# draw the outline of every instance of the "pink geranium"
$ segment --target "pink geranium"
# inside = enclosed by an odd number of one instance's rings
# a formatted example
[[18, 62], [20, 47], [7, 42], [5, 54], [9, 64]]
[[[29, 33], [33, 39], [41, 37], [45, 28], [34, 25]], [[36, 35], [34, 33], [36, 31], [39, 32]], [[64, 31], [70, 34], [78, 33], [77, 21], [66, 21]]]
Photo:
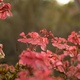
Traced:
[[[0, 64], [0, 80], [32, 80], [74, 80], [80, 80], [80, 49], [79, 51], [80, 43], [80, 34], [73, 31], [68, 37], [68, 39], [63, 38], [59, 37], [54, 37], [54, 36], [51, 31], [46, 31], [48, 30], [44, 29], [39, 32], [41, 33], [34, 32], [30, 32], [27, 34], [26, 35], [23, 31], [20, 35], [21, 37], [18, 41], [26, 44], [26, 46], [27, 46], [25, 50], [23, 50], [19, 56], [20, 59], [19, 60], [15, 67], [14, 66], [10, 66], [6, 64]], [[11, 5], [8, 3], [3, 2], [3, 0], [0, 0], [0, 19], [6, 19], [8, 15], [9, 16], [12, 16], [11, 9]], [[56, 51], [53, 52], [47, 49], [47, 44], [48, 46], [50, 42], [51, 43], [54, 49], [54, 47], [56, 47]], [[0, 58], [4, 58], [5, 56], [5, 55], [2, 49], [3, 49], [3, 45], [1, 43], [0, 46]], [[40, 51], [38, 51], [38, 49], [40, 46]], [[70, 43], [73, 43], [71, 46]], [[57, 75], [54, 73], [58, 73]]]
[[[80, 73], [79, 68], [80, 70], [80, 58], [79, 60], [80, 56], [80, 52], [78, 52], [78, 47], [74, 45], [72, 46], [68, 44], [68, 43], [72, 42], [77, 45], [80, 45], [75, 43], [79, 43], [79, 36], [78, 34], [74, 32], [68, 37], [68, 42], [66, 39], [62, 38], [54, 37], [52, 33], [51, 32], [47, 32], [47, 30], [43, 29], [45, 30], [41, 30], [40, 33], [41, 34], [39, 34], [35, 32], [28, 33], [26, 36], [24, 33], [22, 33], [19, 35], [23, 37], [22, 38], [17, 40], [24, 43], [25, 43], [29, 45], [27, 49], [22, 52], [20, 56], [19, 64], [23, 64], [22, 65], [31, 67], [33, 71], [32, 70], [32, 74], [35, 75], [28, 78], [26, 77], [27, 80], [45, 80], [43, 79], [50, 80], [64, 80], [63, 77], [53, 77], [49, 75], [52, 75], [52, 73], [55, 74], [55, 70], [61, 73], [63, 73], [63, 76], [68, 76], [65, 78], [71, 78], [71, 79], [75, 78], [78, 79], [76, 78], [80, 79], [79, 75]], [[47, 50], [46, 46], [48, 45], [51, 40], [53, 46], [56, 47], [57, 47], [57, 51], [53, 52], [49, 50]], [[38, 46], [40, 46], [42, 50], [40, 51], [42, 52], [37, 52], [36, 50]], [[72, 37], [76, 38], [77, 35], [78, 42], [75, 42], [77, 41], [72, 38]], [[66, 57], [69, 57], [69, 61], [68, 58], [66, 61]], [[46, 72], [49, 70], [51, 72]], [[32, 48], [33, 46], [33, 50]], [[43, 76], [42, 74], [43, 72]]]
[[1, 1], [0, 5], [1, 3], [0, 8], [0, 18], [2, 19], [6, 19], [8, 15], [9, 16], [12, 16], [12, 14], [10, 10], [11, 10], [11, 5], [9, 3], [5, 3], [1, 0], [0, 3]]

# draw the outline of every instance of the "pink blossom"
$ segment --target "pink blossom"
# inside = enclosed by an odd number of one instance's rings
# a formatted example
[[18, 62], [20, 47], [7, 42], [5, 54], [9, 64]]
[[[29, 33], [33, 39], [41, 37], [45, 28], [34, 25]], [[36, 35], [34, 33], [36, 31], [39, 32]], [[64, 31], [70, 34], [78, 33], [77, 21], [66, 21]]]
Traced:
[[[80, 54], [78, 50], [78, 47], [74, 45], [72, 46], [67, 43], [69, 42], [70, 44], [70, 42], [76, 44], [78, 44], [79, 47], [79, 39], [80, 35], [74, 32], [68, 37], [68, 41], [66, 39], [62, 38], [55, 37], [51, 36], [51, 38], [49, 38], [50, 36], [49, 32], [45, 31], [47, 30], [42, 30], [40, 36], [38, 33], [34, 32], [28, 33], [26, 36], [24, 32], [23, 32], [19, 35], [23, 38], [19, 39], [19, 41], [24, 43], [28, 43], [29, 47], [21, 53], [20, 57], [19, 64], [21, 64], [25, 66], [30, 66], [33, 70], [32, 72], [33, 76], [31, 76], [28, 72], [29, 77], [24, 78], [26, 80], [45, 80], [43, 79], [48, 80], [64, 80], [63, 77], [54, 77], [54, 76], [55, 71], [53, 70], [59, 71], [57, 72], [62, 73], [69, 78], [70, 78], [74, 79], [72, 78], [80, 79], [80, 69], [79, 71], [80, 67], [80, 57], [79, 53]], [[52, 51], [48, 50], [47, 49], [47, 43], [48, 45], [50, 40], [52, 40], [52, 45], [57, 48], [59, 48], [57, 49], [59, 50], [54, 53]], [[41, 47], [41, 51], [40, 52], [36, 52], [38, 51], [32, 49], [31, 46], [34, 48], [34, 46], [36, 50], [38, 45], [39, 46]], [[65, 58], [68, 56], [69, 56], [69, 60]], [[75, 39], [73, 38], [71, 37], [75, 37]], [[53, 75], [53, 77], [51, 76], [49, 75]], [[23, 79], [22, 78], [20, 79], [19, 80]]]
[[50, 66], [50, 63], [49, 63], [47, 54], [43, 52], [40, 53], [28, 50], [25, 50], [25, 52], [24, 50], [20, 56], [20, 58], [19, 63], [25, 65], [29, 65], [33, 67], [34, 68], [41, 68], [39, 69], [43, 68], [43, 69], [47, 67], [45, 66]]
[[33, 45], [37, 45], [41, 47], [42, 50], [45, 50], [46, 48], [47, 43], [48, 45], [48, 39], [44, 37], [42, 37], [37, 33], [36, 32], [28, 33], [26, 37], [25, 34], [23, 32], [19, 35], [23, 37], [23, 38], [17, 40], [24, 43], [28, 43]]
[[68, 47], [67, 42], [67, 40], [63, 38], [60, 38], [56, 37], [52, 39], [52, 45], [60, 49], [64, 49]]
[[72, 35], [69, 35], [68, 40], [70, 42], [74, 43], [76, 45], [80, 45], [80, 34], [79, 34], [74, 31], [70, 34]]
[[20, 37], [21, 36], [24, 38], [26, 38], [26, 36], [24, 32], [20, 33]]
[[26, 77], [28, 73], [28, 71], [26, 70], [24, 71], [22, 71], [18, 73], [19, 78], [15, 79], [18, 80], [27, 80], [27, 77]]
[[46, 48], [47, 43], [48, 45], [48, 39], [43, 37], [42, 36], [39, 40], [38, 46], [39, 45], [40, 45], [42, 50], [45, 50]]
[[12, 66], [9, 66], [9, 69], [12, 71], [14, 71], [14, 66], [10, 65]]
[[73, 57], [77, 56], [77, 50], [76, 46], [68, 46], [64, 52], [64, 55], [67, 55], [65, 56], [70, 55], [68, 56]]
[[2, 5], [0, 7], [0, 18], [2, 19], [6, 19], [8, 15], [9, 16], [12, 16], [12, 14], [10, 10], [11, 10], [11, 5], [8, 3], [1, 2], [3, 3], [1, 3]]
[[39, 38], [39, 34], [36, 32], [30, 32], [32, 33], [28, 33], [28, 34], [30, 37], [36, 39], [34, 38]]

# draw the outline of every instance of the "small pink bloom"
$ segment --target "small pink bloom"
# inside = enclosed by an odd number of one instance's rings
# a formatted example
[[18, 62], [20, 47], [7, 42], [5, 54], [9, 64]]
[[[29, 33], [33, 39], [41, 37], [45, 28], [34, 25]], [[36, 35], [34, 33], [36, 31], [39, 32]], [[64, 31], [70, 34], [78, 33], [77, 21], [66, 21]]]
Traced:
[[11, 10], [11, 5], [8, 3], [1, 2], [3, 3], [1, 3], [2, 5], [0, 7], [0, 18], [2, 19], [6, 19], [8, 15], [9, 16], [12, 16], [12, 14], [10, 10]]
[[39, 43], [38, 43], [41, 47], [42, 50], [45, 50], [46, 48], [47, 43], [48, 45], [48, 39], [46, 38], [41, 37]]
[[74, 31], [70, 34], [72, 35], [69, 35], [68, 40], [70, 42], [74, 43], [76, 45], [80, 45], [80, 34], [79, 34]]
[[52, 44], [55, 48], [56, 47], [60, 49], [64, 49], [68, 47], [67, 42], [67, 40], [63, 38], [60, 38], [56, 37], [52, 39]]
[[14, 71], [14, 66], [9, 66], [9, 69], [13, 71]]
[[75, 46], [68, 46], [64, 52], [64, 54], [65, 56], [70, 55], [68, 56], [73, 57], [77, 56], [77, 47]]
[[34, 38], [39, 38], [39, 34], [36, 32], [30, 32], [32, 33], [28, 33], [28, 34], [30, 37], [36, 39]]
[[25, 33], [23, 32], [19, 34], [21, 35], [20, 36], [24, 37], [25, 35]]

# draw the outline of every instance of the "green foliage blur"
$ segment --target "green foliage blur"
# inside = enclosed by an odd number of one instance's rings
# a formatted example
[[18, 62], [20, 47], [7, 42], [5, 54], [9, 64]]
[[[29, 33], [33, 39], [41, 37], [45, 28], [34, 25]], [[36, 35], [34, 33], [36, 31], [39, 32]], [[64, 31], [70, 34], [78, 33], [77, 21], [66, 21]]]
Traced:
[[17, 41], [18, 37], [19, 39], [19, 35], [22, 31], [23, 32], [27, 33], [33, 31], [37, 31], [37, 32], [42, 29], [45, 28], [48, 30], [51, 30], [55, 36], [61, 37], [65, 37], [65, 38], [73, 31], [77, 31], [77, 33], [80, 29], [80, 12], [78, 8], [76, 6], [74, 2], [71, 2], [65, 5], [60, 5], [55, 1], [57, 0], [50, 1], [52, 0], [5, 0], [3, 1], [11, 3], [12, 7], [12, 10], [13, 16], [8, 18], [5, 20], [0, 20], [0, 44], [1, 42], [4, 46], [3, 50], [6, 55], [5, 59], [0, 60], [1, 63], [5, 63], [12, 64], [14, 65], [18, 60], [19, 59], [18, 55], [20, 54], [23, 49], [25, 49], [25, 46]]

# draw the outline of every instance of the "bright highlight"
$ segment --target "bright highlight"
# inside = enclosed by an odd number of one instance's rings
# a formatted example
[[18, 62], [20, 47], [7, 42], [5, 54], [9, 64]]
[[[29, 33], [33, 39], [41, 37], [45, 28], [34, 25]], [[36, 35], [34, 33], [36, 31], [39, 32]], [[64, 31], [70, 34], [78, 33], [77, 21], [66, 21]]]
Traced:
[[71, 1], [69, 0], [58, 0], [56, 1], [60, 4], [67, 4]]

